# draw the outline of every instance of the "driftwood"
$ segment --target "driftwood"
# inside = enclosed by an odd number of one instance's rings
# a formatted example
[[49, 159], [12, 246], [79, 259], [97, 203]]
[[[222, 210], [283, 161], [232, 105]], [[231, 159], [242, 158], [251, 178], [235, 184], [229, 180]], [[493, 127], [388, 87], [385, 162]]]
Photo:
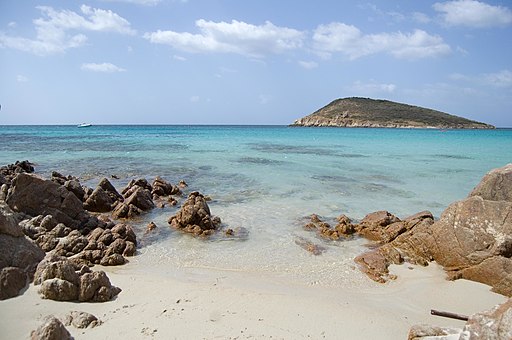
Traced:
[[440, 311], [432, 309], [431, 311], [431, 315], [440, 316], [455, 319], [464, 321], [468, 321], [468, 316], [450, 312]]

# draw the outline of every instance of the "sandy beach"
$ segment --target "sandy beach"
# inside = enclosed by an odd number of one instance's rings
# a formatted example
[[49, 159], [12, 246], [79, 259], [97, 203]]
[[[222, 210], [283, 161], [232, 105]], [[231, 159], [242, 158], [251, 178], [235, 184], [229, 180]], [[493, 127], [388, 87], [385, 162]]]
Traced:
[[162, 265], [153, 271], [160, 274], [148, 275], [140, 271], [135, 262], [119, 267], [97, 267], [107, 272], [113, 284], [124, 289], [114, 301], [103, 303], [81, 303], [59, 302], [41, 299], [37, 292], [37, 286], [31, 285], [23, 295], [0, 302], [0, 325], [2, 339], [27, 339], [32, 329], [36, 329], [44, 316], [51, 314], [63, 319], [66, 314], [73, 310], [89, 312], [102, 320], [103, 324], [94, 328], [78, 329], [71, 326], [66, 327], [76, 339], [110, 339], [114, 338], [133, 339], [300, 339], [406, 339], [409, 328], [413, 325], [423, 323], [445, 326], [462, 327], [465, 322], [428, 315], [431, 308], [467, 314], [471, 314], [491, 307], [506, 300], [504, 296], [490, 292], [488, 286], [465, 280], [445, 281], [443, 269], [434, 264], [424, 268], [407, 265], [392, 267], [392, 272], [398, 275], [398, 280], [385, 284], [372, 283], [371, 288], [345, 287], [330, 287], [297, 285], [282, 278], [273, 278], [253, 273], [194, 268], [173, 269]]

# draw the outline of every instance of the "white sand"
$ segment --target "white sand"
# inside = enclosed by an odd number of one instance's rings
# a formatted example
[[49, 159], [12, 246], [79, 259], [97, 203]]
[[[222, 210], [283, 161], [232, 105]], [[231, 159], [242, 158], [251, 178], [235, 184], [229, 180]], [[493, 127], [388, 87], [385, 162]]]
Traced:
[[400, 277], [394, 282], [386, 284], [372, 284], [370, 288], [347, 287], [331, 288], [316, 286], [302, 286], [254, 273], [245, 273], [203, 269], [172, 269], [161, 265], [160, 271], [155, 270], [155, 275], [142, 274], [136, 264], [131, 263], [124, 266], [105, 268], [112, 282], [123, 289], [116, 300], [105, 303], [78, 303], [58, 302], [41, 299], [33, 285], [21, 296], [0, 302], [0, 339], [24, 339], [40, 324], [43, 317], [50, 314], [62, 317], [72, 310], [84, 311], [94, 314], [104, 322], [100, 327], [85, 329], [66, 327], [76, 339], [244, 339], [248, 338], [265, 339], [406, 339], [409, 328], [414, 324], [423, 323], [461, 327], [464, 322], [429, 315], [431, 308], [466, 314], [470, 314], [490, 307], [506, 300], [503, 296], [490, 292], [488, 286], [463, 280], [452, 282], [444, 280], [444, 272], [436, 265], [410, 270], [408, 265], [392, 267], [392, 271]]

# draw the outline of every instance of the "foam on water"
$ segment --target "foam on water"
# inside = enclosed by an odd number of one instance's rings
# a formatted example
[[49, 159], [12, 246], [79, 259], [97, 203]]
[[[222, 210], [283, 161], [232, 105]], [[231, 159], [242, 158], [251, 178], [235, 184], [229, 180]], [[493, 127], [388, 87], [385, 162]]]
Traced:
[[[111, 181], [120, 190], [131, 178], [144, 177], [150, 180], [159, 175], [172, 182], [184, 179], [190, 184], [188, 191], [197, 190], [213, 198], [209, 208], [230, 228], [244, 228], [249, 235], [243, 240], [200, 240], [167, 228], [167, 218], [177, 211], [177, 207], [157, 208], [134, 223], [141, 241], [140, 256], [133, 259], [149, 269], [152, 264], [168, 264], [175, 267], [208, 267], [273, 274], [310, 284], [368, 284], [366, 279], [354, 267], [353, 258], [364, 249], [364, 240], [358, 239], [336, 242], [326, 242], [302, 228], [305, 216], [316, 213], [330, 220], [343, 213], [355, 219], [362, 219], [369, 211], [388, 210], [403, 218], [422, 210], [430, 210], [438, 217], [450, 202], [464, 198], [488, 170], [512, 162], [512, 130], [464, 131], [309, 128], [217, 126], [95, 126], [85, 129], [66, 126], [0, 126], [0, 164], [8, 164], [24, 158], [36, 163], [36, 171], [47, 176], [54, 170], [80, 177], [83, 183], [94, 187], [102, 176], [116, 175], [120, 179]], [[297, 240], [307, 240], [325, 248], [322, 255], [314, 256], [297, 245]], [[143, 236], [144, 226], [153, 220], [159, 227], [154, 235]]]

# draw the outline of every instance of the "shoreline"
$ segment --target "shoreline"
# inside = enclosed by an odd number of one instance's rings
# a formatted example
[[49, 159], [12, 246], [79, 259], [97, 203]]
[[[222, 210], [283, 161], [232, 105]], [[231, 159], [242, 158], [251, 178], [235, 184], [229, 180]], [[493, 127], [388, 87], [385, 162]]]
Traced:
[[420, 323], [427, 323], [445, 326], [463, 327], [464, 322], [431, 316], [429, 310], [434, 308], [469, 314], [489, 308], [506, 300], [504, 296], [491, 292], [488, 286], [467, 280], [447, 281], [444, 277], [444, 272], [435, 262], [427, 267], [415, 267], [410, 271], [410, 265], [392, 266], [392, 272], [399, 273], [397, 280], [386, 284], [374, 284], [372, 288], [308, 286], [254, 273], [198, 268], [168, 268], [164, 265], [158, 265], [161, 274], [148, 275], [139, 269], [135, 260], [121, 267], [97, 267], [93, 270], [105, 270], [113, 284], [124, 289], [113, 301], [101, 303], [84, 303], [62, 302], [41, 299], [32, 283], [23, 295], [0, 302], [0, 327], [5, 338], [27, 338], [32, 330], [37, 328], [44, 316], [52, 314], [62, 319], [72, 310], [84, 311], [93, 314], [104, 322], [95, 328], [79, 329], [70, 326], [66, 327], [76, 339], [108, 339], [114, 336], [125, 339], [214, 338], [234, 339], [263, 338], [295, 339], [300, 338], [339, 338], [341, 334], [346, 339], [374, 338], [385, 339], [405, 339], [411, 326]]

